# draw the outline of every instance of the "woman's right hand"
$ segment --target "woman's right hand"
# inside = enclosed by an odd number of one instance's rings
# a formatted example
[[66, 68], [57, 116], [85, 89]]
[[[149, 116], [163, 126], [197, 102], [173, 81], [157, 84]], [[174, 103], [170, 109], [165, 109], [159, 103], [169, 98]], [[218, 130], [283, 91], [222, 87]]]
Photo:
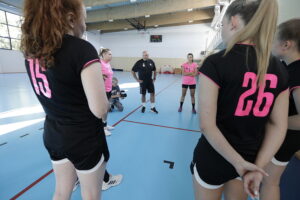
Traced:
[[256, 171], [261, 173], [266, 176], [268, 176], [268, 174], [261, 168], [260, 168], [254, 164], [244, 160], [239, 162], [234, 166], [237, 172], [240, 176], [241, 177], [242, 177], [248, 172], [252, 172]]

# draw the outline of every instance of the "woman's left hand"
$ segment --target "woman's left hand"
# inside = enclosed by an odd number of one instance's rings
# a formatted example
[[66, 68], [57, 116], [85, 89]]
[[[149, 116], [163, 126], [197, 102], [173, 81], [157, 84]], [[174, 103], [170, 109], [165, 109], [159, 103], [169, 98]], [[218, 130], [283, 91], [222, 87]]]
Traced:
[[103, 74], [103, 79], [105, 80], [109, 77], [107, 75]]
[[264, 175], [260, 172], [256, 171], [252, 171], [247, 173], [246, 173], [243, 178], [244, 188], [245, 192], [250, 196], [253, 198], [259, 198], [259, 192], [260, 186]]

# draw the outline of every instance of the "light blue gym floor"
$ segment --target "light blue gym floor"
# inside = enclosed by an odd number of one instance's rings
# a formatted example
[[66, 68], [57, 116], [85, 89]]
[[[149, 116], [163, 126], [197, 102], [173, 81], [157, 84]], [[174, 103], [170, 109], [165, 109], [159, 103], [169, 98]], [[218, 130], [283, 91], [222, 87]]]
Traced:
[[[177, 112], [181, 90], [181, 77], [177, 75], [159, 75], [155, 84], [157, 96], [156, 98], [158, 115], [151, 113], [149, 102], [145, 114], [140, 113], [140, 98], [138, 85], [134, 81], [130, 74], [125, 72], [115, 72], [115, 76], [119, 79], [120, 87], [127, 91], [128, 97], [122, 101], [125, 108], [123, 112], [110, 112], [108, 123], [116, 126], [111, 135], [107, 138], [111, 156], [107, 168], [111, 174], [124, 174], [123, 183], [106, 191], [102, 195], [104, 200], [193, 200], [192, 181], [189, 166], [194, 148], [200, 136], [198, 125], [198, 115], [192, 114], [189, 94], [187, 95], [182, 114]], [[54, 178], [49, 157], [43, 145], [42, 139], [44, 114], [32, 90], [26, 74], [0, 74], [0, 200], [16, 199], [31, 200], [50, 200], [54, 191]], [[282, 200], [299, 200], [300, 193], [299, 189], [300, 177], [300, 161], [293, 158], [282, 180]], [[79, 188], [73, 193], [72, 200], [81, 200]], [[174, 166], [172, 170], [169, 164], [164, 163], [164, 160], [174, 162]]]

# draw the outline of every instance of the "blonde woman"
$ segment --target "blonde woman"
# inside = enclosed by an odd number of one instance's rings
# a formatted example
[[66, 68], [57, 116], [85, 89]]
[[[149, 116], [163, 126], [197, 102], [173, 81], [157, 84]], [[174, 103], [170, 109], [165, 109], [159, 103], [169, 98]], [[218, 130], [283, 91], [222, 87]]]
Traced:
[[277, 23], [278, 7], [276, 0], [235, 0], [229, 7], [223, 20], [222, 38], [228, 49], [212, 55], [207, 58], [200, 70], [199, 98], [200, 125], [203, 135], [195, 148], [193, 161], [191, 165], [196, 199], [215, 200], [220, 200], [224, 191], [225, 199], [247, 200], [247, 194], [254, 198], [259, 197], [259, 187], [263, 178], [266, 174], [263, 169], [272, 158], [282, 143], [287, 129], [288, 100], [289, 96], [287, 74], [279, 60], [271, 55], [271, 48]]

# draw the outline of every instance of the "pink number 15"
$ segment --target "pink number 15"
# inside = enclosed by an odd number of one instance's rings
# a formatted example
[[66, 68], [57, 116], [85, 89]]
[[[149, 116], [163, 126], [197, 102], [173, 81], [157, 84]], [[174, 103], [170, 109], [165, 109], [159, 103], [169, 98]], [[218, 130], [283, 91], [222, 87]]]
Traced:
[[[34, 59], [28, 59], [30, 71], [30, 73], [33, 84], [36, 94], [40, 95], [40, 93], [41, 93], [48, 98], [51, 98], [52, 95], [51, 92], [47, 78], [44, 74], [40, 73], [40, 69], [42, 69], [42, 71], [46, 71], [40, 67], [38, 59], [32, 60]], [[42, 81], [38, 81], [37, 78], [41, 80]]]

